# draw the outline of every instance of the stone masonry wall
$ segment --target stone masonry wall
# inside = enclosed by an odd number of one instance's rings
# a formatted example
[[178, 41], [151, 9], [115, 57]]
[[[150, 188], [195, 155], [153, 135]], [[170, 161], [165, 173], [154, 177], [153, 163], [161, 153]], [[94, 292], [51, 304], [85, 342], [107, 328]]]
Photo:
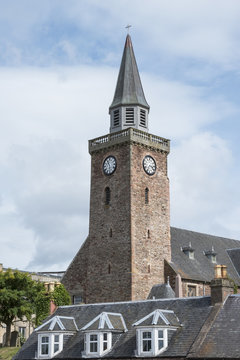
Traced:
[[[86, 299], [88, 303], [95, 302], [122, 301], [131, 299], [131, 252], [130, 229], [130, 156], [129, 145], [124, 144], [92, 153], [91, 179], [90, 219], [89, 226], [89, 238], [90, 238], [88, 259], [89, 265], [87, 274]], [[117, 163], [117, 167], [115, 171], [112, 175], [108, 176], [103, 173], [102, 166], [105, 158], [112, 154], [116, 159]], [[105, 191], [106, 187], [110, 187], [110, 205], [105, 205]]]
[[[132, 300], [146, 299], [153, 285], [164, 282], [164, 259], [171, 260], [170, 237], [169, 200], [169, 181], [167, 175], [167, 153], [149, 147], [137, 145], [131, 145], [131, 225], [132, 247]], [[155, 159], [156, 165], [156, 171], [154, 175], [150, 176], [143, 170], [143, 160], [146, 155], [150, 155]], [[149, 202], [145, 205], [145, 189], [149, 188]]]
[[[146, 299], [151, 287], [157, 283], [164, 282], [164, 257], [169, 261], [171, 257], [170, 250], [169, 197], [169, 187], [167, 175], [167, 153], [141, 144], [132, 143], [128, 141], [92, 152], [89, 237], [69, 267], [63, 279], [64, 284], [71, 295], [79, 295], [82, 291], [84, 301], [88, 303]], [[157, 166], [156, 172], [152, 177], [146, 174], [143, 168], [143, 160], [146, 155], [150, 155], [155, 159]], [[102, 164], [109, 155], [115, 156], [117, 163], [115, 172], [108, 176], [103, 173]], [[108, 186], [110, 190], [110, 203], [106, 206], [105, 191]], [[146, 186], [149, 190], [149, 203], [145, 205], [145, 192]]]

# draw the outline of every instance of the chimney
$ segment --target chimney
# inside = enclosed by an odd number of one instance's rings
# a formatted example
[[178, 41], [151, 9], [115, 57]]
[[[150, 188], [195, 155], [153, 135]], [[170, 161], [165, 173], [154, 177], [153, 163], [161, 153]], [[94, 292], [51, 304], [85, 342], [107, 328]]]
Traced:
[[221, 303], [223, 303], [226, 298], [229, 294], [233, 294], [233, 286], [232, 281], [229, 280], [227, 273], [227, 266], [223, 265], [216, 265], [215, 268], [215, 276], [210, 285], [211, 287], [211, 304], [213, 305]]

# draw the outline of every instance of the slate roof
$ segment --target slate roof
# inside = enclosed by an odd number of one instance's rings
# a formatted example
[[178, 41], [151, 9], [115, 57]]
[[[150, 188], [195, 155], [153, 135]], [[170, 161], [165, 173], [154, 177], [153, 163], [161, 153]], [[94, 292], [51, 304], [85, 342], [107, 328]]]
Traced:
[[[205, 252], [210, 251], [213, 247], [216, 254], [217, 264], [223, 264], [227, 266], [228, 275], [240, 286], [240, 279], [239, 275], [240, 271], [240, 241], [210, 235], [171, 227], [171, 242], [172, 258], [171, 265], [174, 270], [181, 275], [182, 279], [187, 279], [210, 282], [214, 277], [214, 268], [215, 264], [210, 261], [205, 254]], [[189, 246], [189, 242], [194, 250], [194, 259], [189, 259], [187, 255], [181, 249]]]
[[138, 70], [131, 39], [130, 35], [127, 35], [123, 54], [120, 68], [116, 87], [113, 101], [110, 107], [110, 109], [123, 105], [140, 105], [148, 109], [150, 108], [145, 98]]
[[240, 358], [240, 295], [231, 295], [227, 300], [219, 311], [214, 322], [205, 336], [200, 348], [195, 349], [195, 352], [191, 352], [191, 357], [198, 358]]
[[173, 298], [175, 297], [175, 293], [169, 284], [155, 284], [150, 291], [149, 296], [148, 294], [148, 299], [154, 299]]
[[[93, 319], [103, 312], [116, 312], [121, 313], [126, 323], [127, 332], [117, 333], [113, 333], [113, 347], [111, 352], [102, 357], [107, 358], [112, 358], [135, 357], [136, 343], [136, 327], [131, 326], [142, 318], [158, 309], [163, 310], [172, 310], [178, 319], [181, 326], [175, 331], [171, 331], [169, 338], [169, 347], [165, 352], [159, 355], [159, 357], [186, 357], [188, 351], [211, 310], [210, 301], [210, 297], [197, 297], [193, 298], [189, 298], [161, 300], [150, 300], [134, 302], [107, 303], [103, 304], [82, 305], [59, 307], [54, 315], [74, 317], [78, 328], [80, 329]], [[71, 336], [65, 344], [63, 351], [54, 358], [62, 359], [76, 359], [81, 358], [83, 349], [83, 341], [84, 331], [78, 331], [75, 335]], [[20, 350], [14, 359], [34, 359], [37, 348], [37, 332], [34, 332]]]

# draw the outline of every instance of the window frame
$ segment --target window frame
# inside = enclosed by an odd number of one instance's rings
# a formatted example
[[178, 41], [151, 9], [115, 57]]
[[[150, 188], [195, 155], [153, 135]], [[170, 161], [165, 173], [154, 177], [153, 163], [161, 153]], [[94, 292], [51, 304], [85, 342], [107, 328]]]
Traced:
[[[163, 327], [157, 327], [159, 326], [155, 327], [150, 327], [138, 328], [136, 332], [137, 340], [137, 355], [140, 356], [155, 356], [165, 351], [168, 346], [168, 329]], [[144, 342], [148, 339], [152, 340], [151, 341], [151, 350], [147, 351], [144, 351]], [[151, 333], [151, 337], [149, 338], [144, 338], [143, 335], [145, 333]], [[163, 340], [163, 347], [159, 348], [158, 343], [159, 345], [159, 340]], [[162, 331], [163, 337], [159, 338], [159, 331]]]
[[[62, 351], [63, 347], [63, 333], [55, 332], [51, 333], [42, 333], [38, 334], [38, 358], [45, 359], [51, 358]], [[42, 345], [45, 345], [43, 344], [48, 344], [48, 353], [44, 354], [42, 352]], [[48, 338], [48, 342], [43, 343], [42, 339], [44, 338]], [[58, 350], [54, 352], [54, 348], [57, 343], [58, 345]], [[55, 336], [59, 336], [58, 341], [55, 340]]]
[[[111, 350], [112, 346], [112, 332], [108, 331], [89, 331], [84, 333], [84, 344], [85, 346], [83, 354], [84, 357], [97, 357], [105, 355], [105, 354]], [[94, 341], [97, 343], [97, 352], [91, 352], [90, 349], [90, 344], [93, 342], [90, 340], [92, 335], [96, 335], [98, 340]], [[107, 334], [107, 338], [105, 340], [104, 338], [104, 334]], [[107, 344], [107, 347], [104, 351], [104, 344]]]

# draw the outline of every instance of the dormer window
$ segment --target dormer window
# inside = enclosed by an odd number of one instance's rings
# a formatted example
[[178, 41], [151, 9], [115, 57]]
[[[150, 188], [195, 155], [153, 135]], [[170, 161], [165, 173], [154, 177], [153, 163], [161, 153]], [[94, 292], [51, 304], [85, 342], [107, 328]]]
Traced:
[[182, 250], [186, 256], [188, 256], [189, 259], [194, 260], [194, 251], [195, 251], [192, 247], [191, 242], [189, 242], [189, 245], [184, 247], [182, 247]]
[[97, 331], [99, 332], [90, 332], [85, 333], [85, 342], [84, 340], [85, 346], [83, 356], [87, 357], [98, 356], [102, 356], [110, 350], [112, 346], [112, 333], [110, 332], [103, 332]]
[[81, 330], [84, 331], [84, 351], [82, 354], [83, 357], [98, 357], [102, 356], [106, 354], [111, 350], [112, 346], [112, 332], [119, 333], [126, 332], [127, 330], [124, 320], [121, 314], [117, 313], [107, 313], [103, 312], [83, 327]]
[[49, 320], [41, 325], [34, 330], [38, 333], [38, 354], [37, 359], [50, 359], [62, 351], [63, 347], [64, 340], [64, 336], [68, 337], [74, 334], [78, 329], [76, 325], [75, 321], [73, 317], [55, 316]]
[[63, 345], [63, 334], [56, 334], [52, 333], [50, 334], [39, 334], [38, 341], [38, 358], [43, 358], [47, 359], [51, 358], [57, 354], [61, 351], [62, 351]]
[[163, 310], [157, 309], [132, 325], [137, 327], [136, 332], [137, 344], [136, 355], [141, 357], [150, 356], [148, 357], [155, 356], [166, 350], [168, 343], [168, 331], [175, 331], [180, 325], [179, 321], [173, 311], [169, 310]]
[[143, 329], [137, 329], [138, 347], [137, 352], [139, 357], [140, 356], [155, 356], [162, 352], [167, 348], [168, 344], [168, 336], [167, 329], [162, 328], [145, 328]]
[[216, 257], [217, 253], [215, 251], [213, 246], [212, 245], [212, 249], [204, 252], [204, 253], [209, 260], [213, 263], [216, 263], [217, 262]]

